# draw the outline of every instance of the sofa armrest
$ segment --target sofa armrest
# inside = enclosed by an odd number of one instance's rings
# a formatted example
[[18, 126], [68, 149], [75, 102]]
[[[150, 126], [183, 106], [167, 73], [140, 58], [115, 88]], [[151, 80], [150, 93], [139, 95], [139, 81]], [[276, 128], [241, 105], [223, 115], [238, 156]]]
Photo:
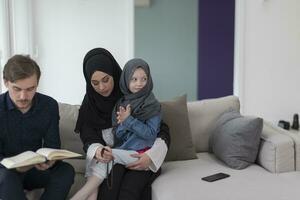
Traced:
[[288, 136], [293, 140], [294, 144], [294, 153], [295, 165], [295, 169], [296, 171], [300, 171], [300, 137], [299, 132], [294, 132], [288, 131], [278, 127], [278, 129], [281, 129], [281, 131], [279, 132], [283, 133], [283, 134]]
[[289, 136], [282, 134], [280, 129], [273, 125], [267, 122], [264, 122], [262, 133], [261, 140], [260, 148], [258, 154], [257, 163], [269, 171], [273, 173], [279, 173], [284, 172], [295, 171], [294, 147], [294, 142]]

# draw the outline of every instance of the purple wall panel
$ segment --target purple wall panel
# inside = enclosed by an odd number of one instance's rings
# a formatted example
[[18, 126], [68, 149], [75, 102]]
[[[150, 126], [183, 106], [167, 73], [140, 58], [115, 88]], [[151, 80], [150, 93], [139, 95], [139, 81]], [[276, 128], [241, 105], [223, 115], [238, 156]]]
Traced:
[[199, 17], [198, 24], [199, 22], [198, 41], [198, 99], [214, 98], [233, 94], [234, 45], [234, 24], [235, 4], [235, 0], [228, 0], [224, 1], [220, 0], [199, 0]]

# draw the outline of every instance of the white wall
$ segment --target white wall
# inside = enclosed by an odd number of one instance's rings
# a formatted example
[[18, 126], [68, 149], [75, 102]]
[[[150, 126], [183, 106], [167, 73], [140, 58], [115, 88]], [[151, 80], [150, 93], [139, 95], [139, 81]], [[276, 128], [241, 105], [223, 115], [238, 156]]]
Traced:
[[235, 78], [241, 80], [238, 84], [239, 90], [235, 93], [240, 95], [242, 109], [245, 114], [257, 115], [276, 124], [281, 119], [292, 121], [292, 115], [295, 113], [300, 113], [300, 58], [299, 54], [300, 50], [300, 25], [299, 21], [300, 17], [300, 1], [296, 0], [237, 0], [237, 15], [236, 48], [236, 61], [235, 66], [239, 71]]
[[[45, 93], [53, 97], [59, 101], [74, 104], [80, 104], [85, 92], [85, 83], [82, 70], [82, 63], [84, 56], [88, 50], [97, 47], [104, 47], [111, 51], [121, 66], [123, 66], [127, 60], [133, 57], [134, 47], [133, 39], [134, 37], [134, 4], [133, 0], [49, 0], [27, 0], [20, 4], [13, 1], [12, 7], [16, 7], [15, 11], [20, 10], [24, 12], [13, 12], [12, 16], [17, 18], [15, 28], [17, 35], [13, 40], [19, 47], [14, 49], [13, 53], [20, 53], [31, 54], [37, 61], [41, 68], [42, 72], [39, 88], [39, 92]], [[17, 36], [23, 32], [25, 36]]]
[[[14, 54], [19, 54], [17, 53], [26, 54], [30, 54], [32, 46], [31, 19], [31, 0], [25, 0], [21, 1], [15, 0], [1, 0], [0, 3], [1, 16], [0, 25], [0, 39], [1, 77], [2, 81], [2, 70], [9, 57], [10, 57]], [[2, 92], [5, 88], [2, 83]], [[1, 93], [1, 87], [0, 90]]]
[[42, 69], [42, 77], [39, 90], [54, 97], [59, 101], [70, 103], [81, 103], [85, 90], [85, 84], [82, 72], [82, 61], [87, 51], [95, 47], [104, 47], [110, 50], [116, 58], [120, 65], [124, 65], [127, 60], [133, 56], [133, 13], [134, 5], [133, 1], [113, 0], [90, 0], [86, 1], [80, 0], [34, 0], [33, 5], [34, 49], [37, 50], [38, 61]]
[[[1, 77], [2, 77], [2, 71], [3, 67], [7, 60], [10, 55], [11, 50], [10, 46], [9, 33], [9, 17], [8, 19], [9, 13], [9, 3], [8, 5], [9, 0], [1, 0], [0, 3], [0, 65]], [[0, 79], [0, 93], [5, 89], [2, 78], [1, 78]]]

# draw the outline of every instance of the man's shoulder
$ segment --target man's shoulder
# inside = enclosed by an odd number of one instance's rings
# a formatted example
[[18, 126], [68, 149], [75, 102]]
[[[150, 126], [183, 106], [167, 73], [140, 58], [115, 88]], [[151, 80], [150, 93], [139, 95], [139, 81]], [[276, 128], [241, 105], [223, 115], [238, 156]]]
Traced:
[[1, 95], [0, 93], [0, 110], [1, 112], [5, 110], [5, 98], [6, 94], [5, 96], [6, 93], [2, 93]]
[[40, 93], [36, 93], [38, 100], [41, 105], [56, 106], [58, 105], [58, 102], [53, 98], [47, 95]]
[[0, 94], [0, 101], [1, 103], [4, 102], [5, 93], [1, 93], [3, 94]]

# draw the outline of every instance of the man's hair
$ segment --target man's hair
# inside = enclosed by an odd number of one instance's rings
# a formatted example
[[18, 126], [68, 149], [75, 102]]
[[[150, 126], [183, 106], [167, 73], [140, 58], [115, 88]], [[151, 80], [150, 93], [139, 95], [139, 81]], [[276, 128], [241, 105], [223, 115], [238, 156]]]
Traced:
[[35, 74], [36, 74], [38, 82], [39, 81], [41, 73], [38, 64], [32, 59], [31, 59], [29, 55], [15, 55], [9, 59], [5, 65], [3, 71], [3, 79], [6, 81], [14, 82], [18, 80], [24, 79], [30, 77]]

